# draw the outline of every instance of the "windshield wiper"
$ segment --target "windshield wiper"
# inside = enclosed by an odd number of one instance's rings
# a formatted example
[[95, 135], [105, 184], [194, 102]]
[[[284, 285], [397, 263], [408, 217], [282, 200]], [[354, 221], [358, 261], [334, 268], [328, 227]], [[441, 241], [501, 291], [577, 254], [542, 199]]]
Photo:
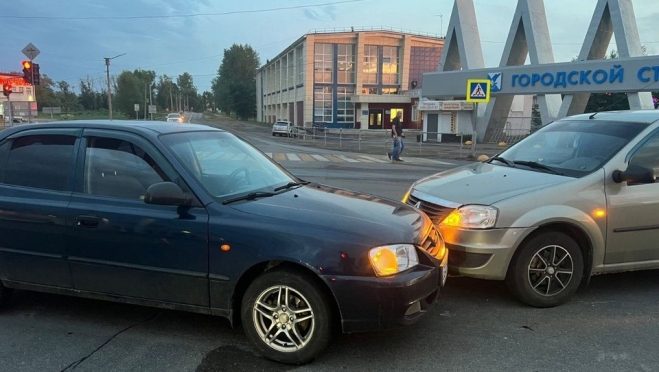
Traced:
[[243, 200], [253, 200], [257, 198], [273, 196], [277, 194], [273, 192], [252, 192], [245, 195], [225, 200], [221, 203], [224, 205]]
[[536, 162], [530, 161], [515, 161], [514, 164], [517, 164], [527, 166], [534, 169], [545, 171], [545, 172], [554, 174], [558, 175], [562, 175], [562, 174], [551, 168], [545, 165]]
[[283, 186], [278, 187], [273, 190], [275, 192], [288, 189], [295, 187], [309, 184], [310, 182], [303, 181], [301, 182], [290, 182], [287, 184]]
[[505, 164], [510, 167], [515, 168], [515, 163], [502, 157], [496, 156], [489, 159], [488, 163], [491, 163], [493, 160], [501, 162]]

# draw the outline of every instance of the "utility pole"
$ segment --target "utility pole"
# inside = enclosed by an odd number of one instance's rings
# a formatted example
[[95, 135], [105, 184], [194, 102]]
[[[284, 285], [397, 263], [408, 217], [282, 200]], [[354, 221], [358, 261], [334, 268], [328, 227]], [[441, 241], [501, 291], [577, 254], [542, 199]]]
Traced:
[[[149, 93], [149, 104], [152, 105], [152, 86], [150, 86]], [[150, 113], [150, 118], [152, 122], [153, 120], [153, 113]]]
[[124, 53], [111, 58], [105, 57], [105, 59], [104, 57], [106, 66], [107, 82], [108, 103], [109, 109], [109, 119], [112, 120], [112, 96], [110, 78], [109, 70], [110, 64], [110, 60], [117, 58], [126, 54], [127, 53]]
[[144, 119], [146, 122], [148, 109], [147, 96], [147, 85], [145, 82], [145, 93], [144, 100], [145, 104], [144, 111]]
[[169, 90], [170, 104], [170, 111], [173, 111], [174, 107], [174, 104], [172, 92], [172, 86], [170, 82], [169, 86]]

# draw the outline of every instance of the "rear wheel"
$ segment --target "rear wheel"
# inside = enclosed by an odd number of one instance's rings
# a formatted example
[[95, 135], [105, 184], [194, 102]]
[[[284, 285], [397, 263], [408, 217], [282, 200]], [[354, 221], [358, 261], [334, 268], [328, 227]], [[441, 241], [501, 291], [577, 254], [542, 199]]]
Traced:
[[331, 331], [331, 307], [321, 288], [311, 276], [290, 270], [274, 270], [260, 275], [248, 288], [243, 299], [241, 311], [243, 325], [247, 336], [260, 353], [268, 358], [282, 363], [303, 364], [313, 360], [317, 354], [327, 346]]
[[519, 253], [511, 263], [506, 280], [507, 286], [518, 299], [527, 304], [536, 307], [551, 307], [566, 303], [577, 290], [582, 280], [584, 267], [583, 256], [580, 248], [574, 240], [564, 233], [553, 231], [540, 234], [532, 238], [521, 247]]

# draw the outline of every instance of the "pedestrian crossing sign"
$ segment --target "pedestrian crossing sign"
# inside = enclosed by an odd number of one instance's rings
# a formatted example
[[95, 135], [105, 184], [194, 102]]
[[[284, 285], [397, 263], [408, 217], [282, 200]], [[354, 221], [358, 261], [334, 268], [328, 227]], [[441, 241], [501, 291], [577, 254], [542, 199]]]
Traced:
[[491, 85], [491, 80], [487, 79], [469, 79], [467, 82], [467, 102], [474, 103], [487, 103], [490, 101]]

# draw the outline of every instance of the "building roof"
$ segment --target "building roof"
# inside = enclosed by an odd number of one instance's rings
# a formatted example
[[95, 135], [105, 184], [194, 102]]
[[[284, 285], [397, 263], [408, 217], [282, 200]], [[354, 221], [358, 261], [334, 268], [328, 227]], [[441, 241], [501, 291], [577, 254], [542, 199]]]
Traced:
[[273, 63], [298, 45], [310, 35], [326, 35], [330, 34], [334, 35], [338, 34], [377, 33], [389, 33], [399, 35], [408, 35], [430, 39], [437, 40], [444, 40], [445, 38], [436, 34], [427, 33], [386, 27], [351, 27], [347, 28], [315, 29], [311, 30], [296, 40], [273, 58], [267, 60], [268, 62], [258, 69], [257, 72], [261, 71]]

